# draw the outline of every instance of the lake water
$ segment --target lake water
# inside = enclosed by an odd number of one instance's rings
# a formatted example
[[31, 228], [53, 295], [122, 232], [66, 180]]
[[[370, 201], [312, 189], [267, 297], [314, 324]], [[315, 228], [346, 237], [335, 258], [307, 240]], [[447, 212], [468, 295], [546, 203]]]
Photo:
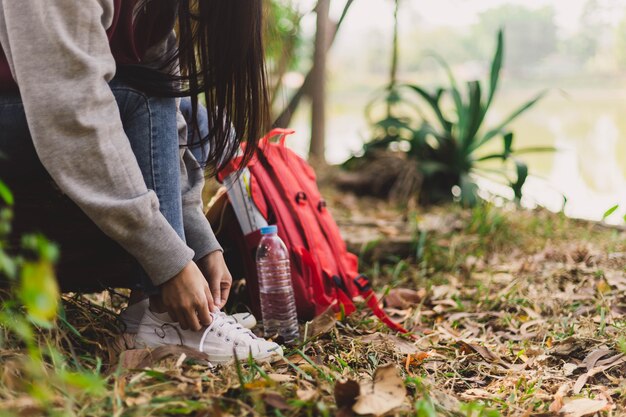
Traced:
[[[553, 153], [526, 155], [520, 158], [528, 163], [531, 175], [524, 189], [524, 204], [530, 206], [538, 204], [555, 211], [563, 209], [568, 216], [596, 220], [600, 220], [606, 210], [616, 204], [622, 205], [607, 221], [615, 223], [624, 223], [623, 217], [626, 212], [626, 90], [620, 82], [608, 87], [566, 88], [565, 93], [555, 90], [541, 103], [511, 126], [516, 134], [514, 148], [534, 146], [553, 146], [559, 150]], [[368, 129], [362, 112], [370, 97], [368, 93], [345, 90], [339, 90], [330, 92], [329, 101], [326, 156], [330, 163], [339, 163], [358, 151], [368, 136]], [[510, 88], [502, 91], [488, 119], [487, 124], [494, 124], [514, 108], [537, 92], [537, 88]], [[303, 108], [292, 124], [297, 133], [287, 143], [303, 155], [308, 147], [309, 124], [306, 114], [307, 108]], [[488, 181], [479, 180], [482, 187], [494, 192], [509, 196], [510, 191]], [[501, 144], [493, 143], [492, 148], [497, 148]], [[564, 195], [568, 202], [563, 207]]]

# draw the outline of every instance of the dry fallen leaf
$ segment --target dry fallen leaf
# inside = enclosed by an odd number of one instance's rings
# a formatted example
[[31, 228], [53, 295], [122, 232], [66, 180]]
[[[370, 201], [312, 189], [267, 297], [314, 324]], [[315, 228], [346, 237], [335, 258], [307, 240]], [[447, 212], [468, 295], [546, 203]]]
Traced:
[[588, 354], [583, 361], [583, 365], [589, 370], [592, 369], [601, 358], [613, 352], [609, 349], [604, 348], [602, 349], [597, 349]]
[[306, 401], [313, 401], [318, 395], [318, 390], [314, 388], [309, 388], [305, 389], [299, 389], [295, 392], [299, 400]]
[[209, 363], [207, 354], [185, 346], [179, 345], [163, 345], [152, 350], [148, 349], [133, 349], [122, 352], [120, 356], [120, 361], [124, 369], [141, 369], [150, 367], [167, 357], [174, 356], [178, 358], [183, 354], [188, 358], [204, 362]]
[[385, 306], [389, 308], [406, 309], [412, 307], [414, 307], [422, 302], [426, 296], [426, 290], [422, 288], [417, 291], [405, 288], [396, 288], [390, 290], [388, 294], [384, 297]]
[[459, 341], [460, 349], [463, 353], [468, 354], [476, 353], [480, 355], [485, 361], [492, 363], [497, 363], [502, 362], [501, 358], [495, 354], [490, 351], [490, 350], [483, 346], [478, 345], [469, 343], [463, 341]]
[[407, 353], [407, 357], [405, 363], [405, 368], [408, 373], [411, 366], [418, 366], [422, 364], [424, 360], [428, 358], [431, 355], [427, 352], [422, 352], [420, 351], [413, 355]]
[[366, 343], [370, 343], [376, 347], [383, 345], [388, 345], [394, 349], [398, 353], [404, 355], [410, 355], [419, 353], [420, 351], [415, 345], [415, 344], [407, 340], [392, 334], [385, 334], [378, 332], [356, 338], [359, 340]]
[[265, 392], [262, 396], [265, 403], [274, 408], [282, 411], [291, 409], [291, 407], [283, 396], [275, 392]]
[[305, 335], [307, 340], [311, 339], [328, 332], [334, 328], [337, 321], [336, 315], [332, 307], [330, 307], [321, 314], [316, 317], [311, 321], [306, 323], [307, 334]]
[[296, 378], [292, 375], [286, 374], [271, 373], [266, 374], [272, 381], [280, 383], [289, 382], [294, 380]]
[[568, 362], [569, 363], [565, 363], [562, 368], [564, 376], [570, 376], [580, 367], [577, 364]]
[[493, 394], [486, 390], [477, 388], [469, 389], [462, 393], [460, 395], [462, 399], [467, 401], [484, 400], [488, 400], [494, 398], [494, 394]]
[[334, 395], [336, 403], [338, 408], [351, 407], [355, 404], [360, 392], [360, 388], [359, 384], [355, 381], [349, 379], [345, 381], [339, 381], [335, 384], [334, 391]]
[[570, 356], [574, 352], [583, 349], [587, 346], [579, 339], [574, 337], [568, 337], [568, 338], [561, 340], [555, 344], [553, 348], [550, 353], [557, 356]]
[[605, 371], [611, 368], [626, 362], [626, 357], [622, 354], [612, 356], [609, 361], [597, 361], [598, 366], [591, 369], [586, 373], [580, 375], [575, 384], [572, 390], [574, 394], [580, 393], [582, 389], [586, 384], [589, 378], [593, 377], [597, 374]]
[[380, 367], [375, 371], [373, 381], [365, 381], [360, 384], [360, 393], [355, 404], [352, 407], [353, 411], [360, 415], [370, 414], [377, 415], [382, 415], [391, 410], [402, 405], [406, 396], [406, 389], [395, 365], [391, 364]]
[[601, 411], [608, 411], [613, 407], [605, 400], [598, 400], [582, 398], [567, 402], [560, 410], [560, 415], [564, 417], [580, 417], [589, 416]]
[[150, 397], [146, 396], [138, 396], [136, 397], [126, 397], [124, 401], [127, 406], [131, 407], [148, 404], [150, 401]]
[[560, 411], [564, 404], [563, 400], [565, 395], [569, 392], [571, 384], [572, 383], [568, 382], [561, 385], [555, 394], [554, 399], [549, 408], [549, 411], [556, 413]]

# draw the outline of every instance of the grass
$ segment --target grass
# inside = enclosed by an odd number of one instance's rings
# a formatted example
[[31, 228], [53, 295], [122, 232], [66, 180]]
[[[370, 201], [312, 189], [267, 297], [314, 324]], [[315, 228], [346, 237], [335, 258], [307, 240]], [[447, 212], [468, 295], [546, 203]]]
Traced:
[[[37, 333], [39, 346], [51, 346], [63, 356], [63, 370], [48, 360], [47, 373], [71, 372], [94, 375], [95, 386], [84, 380], [52, 388], [53, 398], [42, 407], [25, 378], [23, 345], [5, 330], [0, 353], [0, 415], [153, 416], [264, 416], [316, 416], [349, 415], [349, 407], [337, 408], [335, 389], [338, 381], [369, 379], [382, 364], [395, 364], [408, 394], [402, 406], [390, 414], [422, 416], [478, 416], [549, 415], [552, 403], [584, 397], [606, 402], [616, 416], [626, 412], [625, 363], [620, 361], [626, 349], [626, 324], [623, 295], [626, 288], [626, 243], [624, 233], [544, 211], [521, 211], [484, 205], [470, 211], [451, 206], [422, 211], [399, 210], [382, 202], [347, 198], [330, 191], [329, 201], [350, 242], [350, 223], [360, 219], [359, 229], [367, 228], [383, 242], [405, 234], [414, 237], [407, 256], [390, 253], [362, 254], [362, 266], [386, 298], [389, 313], [415, 332], [416, 340], [391, 334], [363, 308], [343, 321], [325, 326], [314, 323], [308, 326], [309, 341], [299, 348], [289, 350], [285, 360], [273, 366], [249, 363], [213, 368], [200, 359], [178, 352], [140, 368], [131, 356], [120, 362], [120, 352], [127, 347], [114, 313], [125, 303], [123, 295], [107, 292], [90, 296], [64, 295], [62, 315], [54, 328]], [[413, 290], [418, 299], [398, 298], [394, 288]]]

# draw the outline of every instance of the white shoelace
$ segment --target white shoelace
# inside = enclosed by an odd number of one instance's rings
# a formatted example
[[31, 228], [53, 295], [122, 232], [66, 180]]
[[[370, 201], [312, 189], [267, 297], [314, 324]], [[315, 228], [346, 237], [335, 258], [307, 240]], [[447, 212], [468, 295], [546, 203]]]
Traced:
[[233, 319], [229, 320], [225, 313], [221, 312], [218, 313], [211, 313], [213, 320], [211, 324], [205, 329], [200, 341], [198, 350], [204, 353], [204, 343], [209, 334], [215, 332], [219, 338], [223, 338], [226, 342], [233, 342], [236, 347], [240, 342], [245, 340], [250, 341], [259, 338], [248, 329], [243, 327]]

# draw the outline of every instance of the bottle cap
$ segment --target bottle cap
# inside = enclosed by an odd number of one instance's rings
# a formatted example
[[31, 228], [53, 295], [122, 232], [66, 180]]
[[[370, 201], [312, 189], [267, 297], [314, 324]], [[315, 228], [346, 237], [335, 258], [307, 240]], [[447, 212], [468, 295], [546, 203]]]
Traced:
[[277, 233], [278, 229], [279, 228], [275, 225], [271, 225], [269, 226], [261, 227], [260, 231], [261, 235], [264, 235]]

